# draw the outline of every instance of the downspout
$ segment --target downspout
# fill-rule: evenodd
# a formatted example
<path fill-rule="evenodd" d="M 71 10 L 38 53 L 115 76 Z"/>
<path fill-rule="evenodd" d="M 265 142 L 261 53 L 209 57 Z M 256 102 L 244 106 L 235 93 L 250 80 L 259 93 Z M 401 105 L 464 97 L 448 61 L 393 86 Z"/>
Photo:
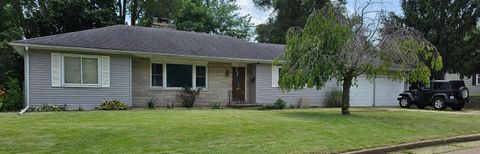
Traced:
<path fill-rule="evenodd" d="M 30 108 L 29 97 L 29 50 L 28 46 L 25 47 L 24 62 L 24 92 L 25 100 L 24 98 L 25 104 L 25 108 L 21 110 L 18 114 L 18 115 L 22 115 L 23 114 Z"/>
<path fill-rule="evenodd" d="M 374 78 L 373 83 L 373 107 L 376 107 L 376 78 Z"/>

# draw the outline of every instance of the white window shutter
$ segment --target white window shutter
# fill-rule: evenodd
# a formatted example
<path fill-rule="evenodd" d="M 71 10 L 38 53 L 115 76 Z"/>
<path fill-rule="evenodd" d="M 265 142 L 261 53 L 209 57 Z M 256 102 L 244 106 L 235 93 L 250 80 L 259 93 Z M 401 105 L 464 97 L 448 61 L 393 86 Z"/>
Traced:
<path fill-rule="evenodd" d="M 110 87 L 110 57 L 108 56 L 102 56 L 102 60 L 101 65 L 102 63 L 101 70 L 102 70 L 101 75 L 102 87 Z"/>
<path fill-rule="evenodd" d="M 272 66 L 272 87 L 279 87 L 278 83 L 279 79 L 279 67 L 277 66 Z"/>
<path fill-rule="evenodd" d="M 51 81 L 52 87 L 60 87 L 61 85 L 61 54 L 59 53 L 51 53 Z"/>

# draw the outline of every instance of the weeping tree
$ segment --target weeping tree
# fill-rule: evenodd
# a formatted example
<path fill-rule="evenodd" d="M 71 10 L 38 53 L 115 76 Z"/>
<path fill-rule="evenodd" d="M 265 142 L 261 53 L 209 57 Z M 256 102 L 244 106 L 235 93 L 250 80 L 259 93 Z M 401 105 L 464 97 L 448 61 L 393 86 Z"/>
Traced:
<path fill-rule="evenodd" d="M 430 70 L 439 70 L 442 66 L 442 61 L 435 48 L 432 44 L 423 38 L 421 33 L 410 27 L 394 27 L 385 23 L 381 15 L 373 17 L 367 14 L 374 12 L 369 7 L 375 6 L 375 2 L 369 1 L 348 17 L 343 8 L 331 5 L 327 6 L 320 10 L 316 11 L 310 15 L 304 28 L 292 28 L 287 32 L 285 54 L 275 60 L 274 65 L 282 65 L 279 84 L 283 91 L 287 91 L 301 89 L 306 87 L 320 89 L 329 81 L 335 80 L 343 86 L 342 105 L 342 114 L 346 115 L 350 114 L 349 109 L 350 90 L 358 76 L 362 75 L 372 80 L 378 75 L 387 75 L 396 80 L 403 80 L 407 79 L 412 82 L 416 81 L 425 83 L 429 81 Z M 375 14 L 381 14 L 381 10 Z"/>

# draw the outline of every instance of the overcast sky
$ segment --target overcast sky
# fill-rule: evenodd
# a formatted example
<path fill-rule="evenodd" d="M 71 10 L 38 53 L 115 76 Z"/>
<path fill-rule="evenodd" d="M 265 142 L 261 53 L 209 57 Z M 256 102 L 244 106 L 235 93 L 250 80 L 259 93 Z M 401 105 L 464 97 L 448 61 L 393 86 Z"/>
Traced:
<path fill-rule="evenodd" d="M 252 22 L 256 25 L 266 22 L 268 18 L 272 15 L 272 10 L 266 10 L 259 8 L 255 7 L 252 1 L 253 0 L 237 0 L 237 2 L 236 2 L 241 8 L 241 10 L 237 11 L 242 15 L 250 15 L 252 18 Z M 377 0 L 383 2 L 383 6 L 379 4 L 373 7 L 370 8 L 375 9 L 382 7 L 385 10 L 389 12 L 393 11 L 397 14 L 402 14 L 401 8 L 400 5 L 400 0 Z M 355 6 L 355 2 L 357 7 L 358 8 L 362 6 L 362 4 L 365 4 L 366 0 L 347 0 L 347 8 L 350 13 L 354 11 Z"/>

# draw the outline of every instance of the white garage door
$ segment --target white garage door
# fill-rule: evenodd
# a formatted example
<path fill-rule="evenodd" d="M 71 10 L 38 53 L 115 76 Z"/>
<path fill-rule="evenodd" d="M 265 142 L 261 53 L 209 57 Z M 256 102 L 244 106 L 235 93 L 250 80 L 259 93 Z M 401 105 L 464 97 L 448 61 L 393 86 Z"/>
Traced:
<path fill-rule="evenodd" d="M 358 77 L 357 80 L 357 86 L 353 85 L 351 88 L 350 95 L 350 105 L 353 106 L 373 106 L 373 92 L 374 88 L 373 87 L 373 83 L 368 80 L 364 77 Z"/>
<path fill-rule="evenodd" d="M 398 100 L 396 100 L 397 96 L 402 92 L 404 91 L 405 84 L 401 81 L 393 81 L 389 79 L 384 77 L 385 78 L 377 78 L 375 81 L 375 106 L 398 106 Z"/>
<path fill-rule="evenodd" d="M 398 102 L 396 99 L 399 93 L 404 92 L 404 82 L 400 81 L 393 81 L 385 77 L 380 77 L 375 79 L 375 83 L 368 80 L 364 77 L 358 77 L 357 80 L 358 83 L 357 86 L 352 86 L 350 94 L 350 102 L 351 106 L 363 106 L 367 107 L 378 106 L 398 106 Z"/>

